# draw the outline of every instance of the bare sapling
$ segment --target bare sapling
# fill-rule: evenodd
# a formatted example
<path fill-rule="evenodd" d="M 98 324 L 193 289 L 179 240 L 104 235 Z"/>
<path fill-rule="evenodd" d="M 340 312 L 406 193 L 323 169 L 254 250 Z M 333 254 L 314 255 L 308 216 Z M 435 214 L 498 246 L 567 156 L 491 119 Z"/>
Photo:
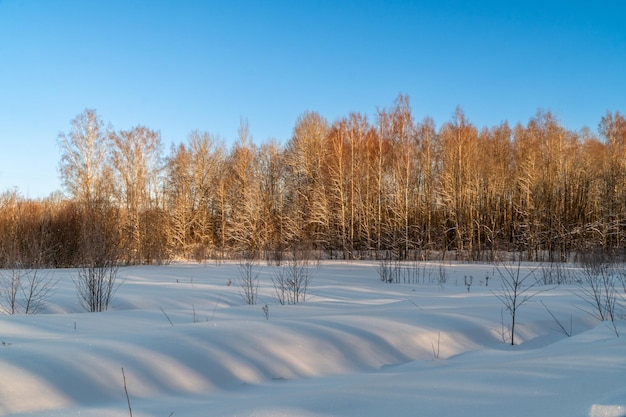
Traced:
<path fill-rule="evenodd" d="M 437 278 L 439 286 L 442 292 L 443 290 L 444 292 L 448 277 L 447 272 L 445 267 L 442 262 L 439 266 L 438 272 L 438 276 Z"/>
<path fill-rule="evenodd" d="M 53 275 L 44 270 L 36 269 L 29 269 L 25 271 L 24 278 L 21 282 L 22 304 L 24 314 L 36 314 L 42 311 L 47 305 L 50 297 L 58 280 L 54 279 Z"/>
<path fill-rule="evenodd" d="M 258 299 L 259 281 L 259 273 L 252 259 L 247 259 L 240 263 L 238 267 L 239 277 L 239 294 L 247 305 L 255 305 Z"/>
<path fill-rule="evenodd" d="M 418 284 L 421 282 L 424 283 L 430 278 L 430 272 L 427 268 L 421 261 L 416 258 L 404 262 L 404 268 L 401 269 L 403 278 L 402 279 L 403 283 Z"/>
<path fill-rule="evenodd" d="M 500 330 L 495 330 L 493 329 L 501 339 L 503 344 L 504 343 L 508 343 L 510 341 L 510 337 L 511 333 L 510 328 L 508 324 L 505 324 L 504 313 L 504 309 L 502 308 L 500 309 L 501 317 L 501 323 Z"/>
<path fill-rule="evenodd" d="M 36 314 L 42 311 L 47 305 L 49 299 L 53 292 L 56 283 L 51 274 L 38 269 L 20 269 L 14 266 L 14 268 L 0 271 L 0 308 L 8 314 Z"/>
<path fill-rule="evenodd" d="M 509 314 L 510 320 L 509 332 L 511 345 L 515 345 L 515 329 L 517 322 L 519 309 L 530 300 L 537 295 L 550 289 L 551 288 L 538 288 L 540 282 L 534 276 L 535 267 L 524 273 L 521 267 L 521 255 L 519 259 L 515 264 L 511 263 L 502 263 L 496 266 L 496 270 L 501 278 L 501 289 L 491 291 L 502 303 L 504 307 Z"/>
<path fill-rule="evenodd" d="M 564 266 L 562 262 L 551 262 L 546 266 L 542 266 L 541 270 L 542 280 L 544 285 L 563 285 L 571 283 L 573 279 L 572 273 Z"/>
<path fill-rule="evenodd" d="M 314 268 L 319 267 L 319 262 L 312 266 L 312 262 L 304 254 L 294 251 L 292 257 L 286 261 L 284 266 L 277 267 L 272 276 L 272 281 L 274 286 L 276 298 L 279 303 L 283 305 L 288 304 L 296 304 L 306 301 L 308 288 L 315 272 Z"/>
<path fill-rule="evenodd" d="M 557 325 L 560 332 L 564 334 L 568 337 L 572 337 L 573 322 L 573 318 L 571 314 L 570 313 L 570 318 L 569 329 L 565 327 L 565 326 L 553 313 L 542 300 L 541 303 L 546 310 L 553 319 Z"/>
<path fill-rule="evenodd" d="M 577 295 L 586 303 L 587 307 L 582 309 L 584 311 L 600 321 L 610 322 L 613 330 L 617 337 L 619 337 L 619 332 L 616 325 L 617 316 L 618 312 L 617 308 L 623 298 L 618 288 L 622 275 L 614 263 L 601 251 L 593 251 L 581 255 L 582 278 Z"/>
<path fill-rule="evenodd" d="M 377 270 L 379 277 L 382 282 L 390 283 L 399 282 L 400 280 L 400 268 L 399 263 L 394 257 L 392 251 L 387 250 L 380 254 L 380 258 L 377 266 Z"/>
<path fill-rule="evenodd" d="M 108 310 L 111 301 L 119 286 L 117 278 L 118 266 L 110 263 L 98 265 L 87 265 L 79 268 L 77 276 L 74 280 L 79 299 L 83 307 L 90 312 L 100 312 Z"/>
<path fill-rule="evenodd" d="M 74 281 L 79 301 L 88 312 L 101 312 L 107 310 L 114 295 L 121 284 L 118 278 L 119 262 L 118 264 L 119 251 L 115 244 L 105 230 L 96 223 L 89 226 L 83 235 L 81 244 L 82 256 L 82 261 Z"/>
<path fill-rule="evenodd" d="M 18 302 L 19 288 L 21 287 L 21 283 L 23 271 L 15 268 L 16 269 L 4 270 L 0 270 L 0 305 L 6 313 L 12 315 L 18 313 L 19 306 Z"/>

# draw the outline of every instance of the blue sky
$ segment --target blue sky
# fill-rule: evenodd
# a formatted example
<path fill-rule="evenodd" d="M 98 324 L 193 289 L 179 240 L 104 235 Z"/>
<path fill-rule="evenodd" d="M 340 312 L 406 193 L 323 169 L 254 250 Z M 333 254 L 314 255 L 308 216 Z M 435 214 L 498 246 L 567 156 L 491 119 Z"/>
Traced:
<path fill-rule="evenodd" d="M 399 92 L 409 95 L 416 120 L 430 115 L 439 126 L 449 120 L 458 104 L 471 122 L 480 127 L 496 125 L 503 121 L 526 123 L 540 108 L 552 111 L 568 129 L 579 129 L 586 125 L 594 131 L 606 110 L 626 112 L 626 3 L 619 1 L 362 1 L 242 1 L 0 0 L 0 192 L 16 186 L 23 195 L 38 198 L 61 188 L 57 172 L 60 156 L 57 144 L 58 133 L 69 129 L 70 120 L 87 108 L 96 109 L 103 121 L 116 129 L 128 129 L 139 124 L 161 131 L 166 154 L 171 143 L 182 143 L 193 129 L 208 131 L 230 143 L 236 136 L 241 117 L 247 119 L 254 142 L 261 143 L 272 137 L 283 143 L 289 138 L 297 117 L 307 110 L 315 110 L 331 121 L 357 111 L 374 119 L 377 108 L 390 107 Z"/>

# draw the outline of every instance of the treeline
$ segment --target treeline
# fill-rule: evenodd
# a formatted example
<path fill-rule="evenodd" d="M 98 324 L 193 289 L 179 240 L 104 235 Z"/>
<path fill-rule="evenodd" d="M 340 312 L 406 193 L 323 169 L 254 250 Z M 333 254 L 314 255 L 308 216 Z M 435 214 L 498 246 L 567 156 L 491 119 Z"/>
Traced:
<path fill-rule="evenodd" d="M 400 95 L 391 108 L 380 110 L 372 121 L 362 114 L 351 114 L 331 124 L 315 112 L 306 112 L 296 121 L 291 139 L 284 145 L 271 141 L 257 145 L 251 142 L 247 124 L 242 122 L 236 142 L 229 148 L 209 133 L 195 132 L 165 155 L 159 133 L 141 125 L 125 132 L 106 129 L 95 111 L 87 110 L 72 120 L 70 130 L 58 137 L 61 150 L 60 173 L 68 196 L 36 201 L 22 199 L 17 192 L 7 192 L 0 197 L 0 262 L 4 267 L 14 265 L 72 266 L 86 263 L 85 256 L 95 257 L 93 247 L 128 264 L 163 262 L 176 258 L 195 259 L 247 256 L 275 259 L 294 251 L 313 251 L 326 257 L 347 259 L 386 257 L 396 259 L 449 258 L 467 260 L 490 260 L 499 252 L 516 251 L 530 260 L 564 260 L 581 251 L 599 248 L 612 255 L 624 254 L 626 244 L 626 120 L 619 112 L 606 114 L 599 123 L 597 135 L 588 130 L 576 132 L 563 127 L 550 112 L 539 111 L 526 125 L 478 127 L 469 122 L 459 108 L 439 129 L 429 117 L 416 122 L 407 96 Z"/>

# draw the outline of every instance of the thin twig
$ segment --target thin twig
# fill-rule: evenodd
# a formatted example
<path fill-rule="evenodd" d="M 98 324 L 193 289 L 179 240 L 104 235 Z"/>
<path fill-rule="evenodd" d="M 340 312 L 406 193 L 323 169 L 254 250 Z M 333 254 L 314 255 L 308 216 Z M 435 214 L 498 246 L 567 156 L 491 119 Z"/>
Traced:
<path fill-rule="evenodd" d="M 170 318 L 167 314 L 163 309 L 162 307 L 159 307 L 161 311 L 164 315 L 171 325 L 171 326 L 175 326 L 174 325 Z"/>
<path fill-rule="evenodd" d="M 222 296 L 221 293 L 214 307 L 210 321 L 213 321 L 214 316 L 217 308 L 221 299 Z"/>
<path fill-rule="evenodd" d="M 560 331 L 566 335 L 566 336 L 571 337 L 572 333 L 571 328 L 571 319 L 570 322 L 570 329 L 568 333 L 568 331 L 564 326 L 551 311 L 541 299 L 540 302 L 554 320 L 560 329 Z"/>
<path fill-rule="evenodd" d="M 131 405 L 127 388 L 126 380 L 124 370 L 122 366 L 121 370 L 122 370 L 124 389 L 128 405 L 130 417 L 132 417 L 132 412 Z"/>

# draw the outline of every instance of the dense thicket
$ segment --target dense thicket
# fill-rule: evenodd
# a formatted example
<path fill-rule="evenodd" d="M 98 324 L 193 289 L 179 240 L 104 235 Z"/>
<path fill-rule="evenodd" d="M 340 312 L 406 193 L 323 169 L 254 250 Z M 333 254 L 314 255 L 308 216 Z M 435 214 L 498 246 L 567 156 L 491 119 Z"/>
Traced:
<path fill-rule="evenodd" d="M 380 110 L 373 121 L 360 114 L 351 114 L 330 124 L 317 113 L 307 112 L 297 120 L 290 140 L 282 146 L 272 140 L 257 146 L 250 139 L 247 123 L 242 122 L 238 138 L 230 148 L 206 132 L 192 132 L 187 142 L 174 146 L 164 156 L 159 133 L 141 126 L 122 132 L 106 130 L 95 111 L 87 110 L 72 121 L 70 130 L 59 137 L 61 152 L 60 171 L 68 196 L 36 201 L 23 199 L 16 191 L 0 195 L 0 265 L 65 266 L 82 264 L 94 235 L 104 239 L 123 263 L 163 262 L 176 257 L 201 259 L 240 255 L 275 258 L 294 250 L 313 250 L 325 256 L 347 258 L 387 256 L 399 259 L 443 257 L 468 260 L 489 260 L 499 251 L 523 252 L 528 259 L 561 260 L 592 247 L 613 254 L 623 254 L 626 241 L 626 120 L 619 112 L 606 114 L 599 123 L 597 138 L 588 130 L 576 132 L 563 128 L 550 112 L 539 111 L 526 125 L 485 127 L 474 126 L 459 109 L 438 130 L 431 119 L 414 120 L 408 97 L 400 95 L 391 108 Z"/>

